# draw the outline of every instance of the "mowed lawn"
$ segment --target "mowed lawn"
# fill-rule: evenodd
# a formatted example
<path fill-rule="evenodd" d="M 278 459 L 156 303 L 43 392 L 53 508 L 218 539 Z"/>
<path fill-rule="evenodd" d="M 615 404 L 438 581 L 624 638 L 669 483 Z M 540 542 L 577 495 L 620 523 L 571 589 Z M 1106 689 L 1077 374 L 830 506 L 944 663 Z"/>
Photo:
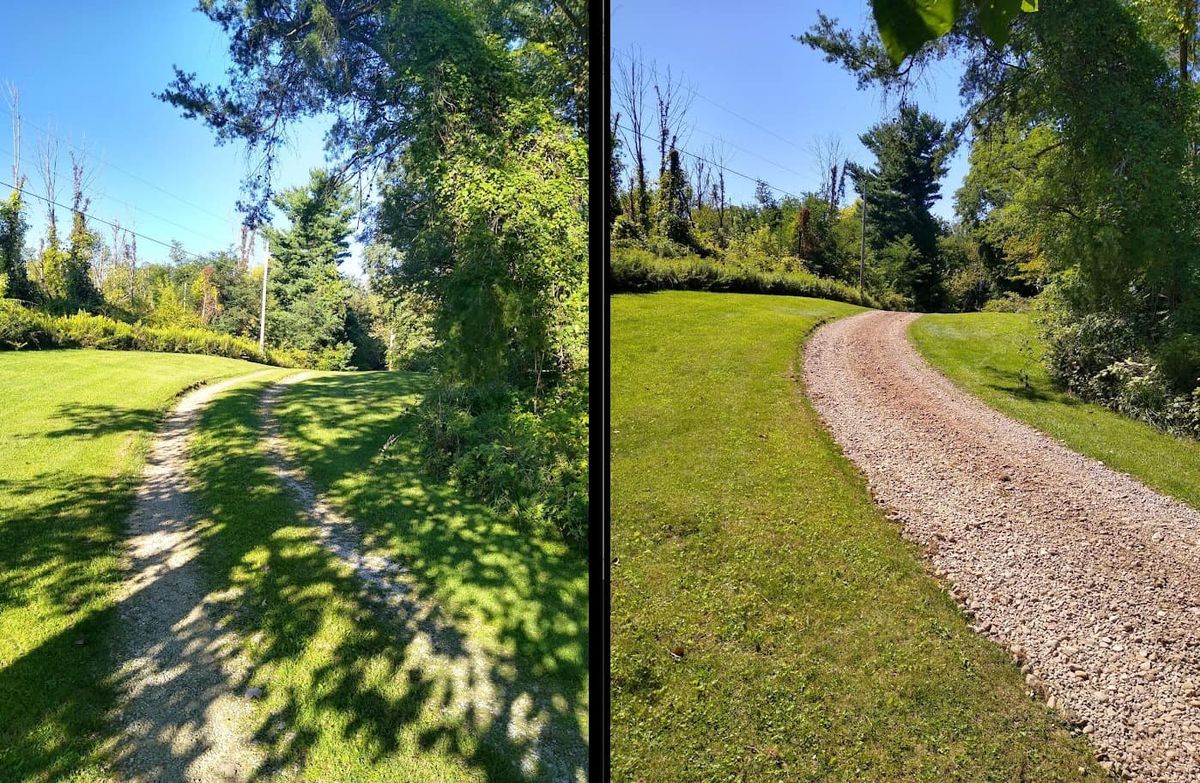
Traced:
<path fill-rule="evenodd" d="M 368 599 L 359 580 L 327 553 L 270 470 L 258 442 L 260 385 L 250 384 L 221 397 L 205 413 L 193 447 L 193 468 L 202 506 L 215 523 L 201 559 L 216 592 L 232 588 L 224 610 L 244 636 L 256 683 L 266 691 L 255 716 L 257 736 L 269 756 L 263 774 L 280 780 L 435 781 L 577 780 L 587 766 L 587 570 L 584 556 L 461 497 L 453 485 L 422 472 L 413 411 L 427 384 L 424 374 L 378 373 L 322 373 L 285 391 L 276 406 L 282 430 L 297 459 L 320 491 L 367 533 L 368 544 L 408 570 L 397 577 L 430 612 L 387 609 Z"/>
<path fill-rule="evenodd" d="M 1054 388 L 1043 363 L 1044 346 L 1038 338 L 1038 328 L 1027 314 L 972 313 L 925 315 L 910 325 L 910 338 L 929 363 L 964 389 L 999 411 L 1047 433 L 1074 450 L 1136 478 L 1151 487 L 1200 508 L 1200 441 L 1175 437 L 1095 404 L 1083 402 Z"/>
<path fill-rule="evenodd" d="M 97 749 L 105 737 L 104 715 L 114 695 L 107 683 L 112 619 L 124 522 L 151 436 L 164 410 L 188 385 L 261 370 L 261 365 L 226 358 L 158 353 L 61 350 L 38 352 L 0 352 L 0 781 L 108 780 Z"/>
<path fill-rule="evenodd" d="M 821 319 L 853 313 L 857 308 L 824 300 L 752 295 L 667 292 L 613 297 L 611 346 L 612 770 L 616 781 L 1079 781 L 1105 777 L 1088 748 L 1042 705 L 1025 695 L 1022 674 L 999 647 L 973 633 L 952 600 L 923 569 L 917 551 L 872 504 L 865 483 L 826 435 L 802 393 L 802 341 Z"/>

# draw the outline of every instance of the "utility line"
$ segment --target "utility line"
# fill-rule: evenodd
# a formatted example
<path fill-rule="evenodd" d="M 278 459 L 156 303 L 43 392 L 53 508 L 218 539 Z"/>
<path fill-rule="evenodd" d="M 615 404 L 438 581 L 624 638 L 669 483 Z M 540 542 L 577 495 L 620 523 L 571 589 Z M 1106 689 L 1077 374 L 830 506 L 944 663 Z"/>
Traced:
<path fill-rule="evenodd" d="M 154 243 L 161 245 L 170 249 L 174 249 L 174 245 L 129 228 L 124 227 L 84 211 L 80 210 L 80 214 L 105 225 L 128 233 Z M 0 186 L 5 186 L 24 194 L 69 211 L 74 212 L 72 208 L 29 190 L 14 185 L 0 179 Z M 202 257 L 197 254 L 184 250 L 180 246 L 180 252 L 197 260 L 202 260 Z"/>
<path fill-rule="evenodd" d="M 219 246 L 226 244 L 206 234 L 199 232 L 188 226 L 181 224 L 131 203 L 112 196 L 104 192 L 96 192 L 95 197 L 107 199 L 141 213 L 146 216 L 187 232 L 194 236 Z M 30 160 L 26 157 L 19 156 L 20 160 L 30 166 L 36 171 L 40 165 Z M 12 155 L 12 150 L 0 146 L 0 152 L 7 152 Z"/>
<path fill-rule="evenodd" d="M 685 88 L 696 96 L 750 125 L 800 150 L 805 151 L 799 144 L 747 117 L 698 92 L 690 86 Z M 622 51 L 613 49 L 612 54 L 624 59 L 629 63 L 635 63 L 644 67 L 648 67 L 653 75 L 657 78 L 658 74 L 656 64 L 647 66 L 645 62 L 637 59 Z"/>
<path fill-rule="evenodd" d="M 674 147 L 678 151 L 745 179 L 756 183 L 761 182 L 771 189 L 790 197 L 798 199 L 802 197 L 771 184 L 765 180 L 741 172 L 705 157 L 689 151 L 680 147 Z M 618 126 L 630 133 L 635 133 L 651 141 L 658 141 L 658 139 L 645 133 L 640 133 L 618 122 Z"/>
<path fill-rule="evenodd" d="M 97 155 L 59 135 L 22 118 L 21 123 L 26 124 L 45 135 L 54 138 L 81 153 L 156 190 L 184 204 L 219 220 L 229 222 L 229 217 L 219 215 L 204 207 L 181 197 L 134 173 L 102 159 Z M 3 105 L 0 109 L 10 116 L 14 116 L 11 110 Z"/>

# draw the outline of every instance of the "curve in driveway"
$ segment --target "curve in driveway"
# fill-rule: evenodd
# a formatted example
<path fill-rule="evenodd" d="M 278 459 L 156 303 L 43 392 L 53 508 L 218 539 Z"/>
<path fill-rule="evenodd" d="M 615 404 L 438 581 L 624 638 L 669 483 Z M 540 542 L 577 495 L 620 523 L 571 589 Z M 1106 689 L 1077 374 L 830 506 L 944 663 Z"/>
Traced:
<path fill-rule="evenodd" d="M 906 313 L 870 312 L 826 324 L 808 341 L 804 376 L 811 401 L 836 441 L 865 475 L 878 502 L 902 523 L 905 535 L 922 546 L 938 572 L 978 620 L 975 627 L 1011 649 L 1026 666 L 1028 685 L 1090 736 L 1105 760 L 1132 777 L 1160 781 L 1200 780 L 1200 513 L 991 409 L 959 389 L 925 363 L 906 339 L 907 326 L 918 316 Z"/>

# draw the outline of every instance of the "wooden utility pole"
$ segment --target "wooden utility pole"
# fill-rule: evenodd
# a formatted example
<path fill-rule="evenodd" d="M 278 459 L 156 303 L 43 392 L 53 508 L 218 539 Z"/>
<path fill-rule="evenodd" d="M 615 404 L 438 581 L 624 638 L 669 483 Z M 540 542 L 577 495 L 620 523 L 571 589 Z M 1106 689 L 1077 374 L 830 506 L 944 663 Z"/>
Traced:
<path fill-rule="evenodd" d="M 269 239 L 264 239 L 265 253 L 261 295 L 260 316 L 260 331 L 259 344 L 260 354 L 265 354 L 265 340 L 267 293 L 267 287 L 269 268 Z"/>
<path fill-rule="evenodd" d="M 865 262 L 865 231 L 867 216 L 867 202 L 865 188 L 862 197 L 862 218 L 860 248 L 859 293 L 862 294 L 864 282 Z"/>

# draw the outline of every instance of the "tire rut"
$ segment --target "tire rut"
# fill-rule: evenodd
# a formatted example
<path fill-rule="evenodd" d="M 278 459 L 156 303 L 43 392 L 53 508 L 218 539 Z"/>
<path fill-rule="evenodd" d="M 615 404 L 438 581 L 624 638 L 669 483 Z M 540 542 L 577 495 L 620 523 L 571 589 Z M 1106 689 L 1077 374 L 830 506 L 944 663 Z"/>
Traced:
<path fill-rule="evenodd" d="M 119 637 L 116 682 L 119 697 L 113 720 L 120 730 L 110 751 L 123 779 L 135 783 L 166 781 L 249 781 L 261 762 L 261 755 L 250 740 L 249 717 L 253 706 L 239 693 L 247 675 L 245 662 L 239 657 L 237 637 L 216 622 L 209 603 L 223 597 L 210 592 L 196 559 L 206 522 L 195 514 L 187 479 L 187 440 L 205 405 L 228 388 L 273 372 L 266 370 L 205 386 L 186 394 L 165 418 L 153 442 L 127 525 L 129 535 L 125 556 L 126 578 L 118 598 Z"/>

